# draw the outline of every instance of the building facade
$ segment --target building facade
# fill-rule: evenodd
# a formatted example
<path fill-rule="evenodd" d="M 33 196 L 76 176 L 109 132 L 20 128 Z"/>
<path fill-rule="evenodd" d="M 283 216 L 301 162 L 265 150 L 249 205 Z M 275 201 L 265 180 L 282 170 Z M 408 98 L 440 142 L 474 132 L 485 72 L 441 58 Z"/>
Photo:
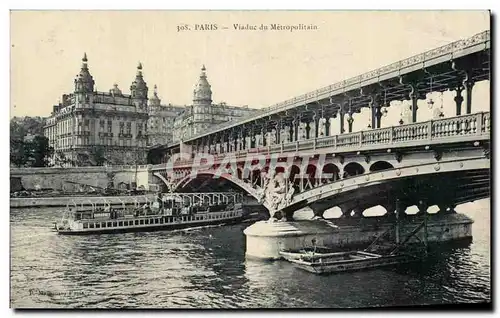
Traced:
<path fill-rule="evenodd" d="M 183 106 L 176 106 L 171 104 L 165 105 L 161 105 L 161 99 L 158 97 L 156 84 L 155 86 L 153 96 L 149 101 L 148 136 L 148 145 L 152 146 L 169 144 L 173 142 L 174 121 L 177 116 L 184 111 L 185 107 Z"/>
<path fill-rule="evenodd" d="M 130 87 L 130 94 L 125 94 L 119 89 L 117 84 L 107 92 L 100 92 L 95 89 L 95 82 L 89 70 L 86 53 L 82 60 L 82 67 L 74 82 L 74 91 L 69 94 L 63 94 L 60 104 L 54 105 L 51 115 L 45 120 L 44 135 L 49 139 L 49 143 L 54 149 L 54 165 L 64 161 L 66 166 L 71 165 L 81 166 L 92 165 L 119 165 L 146 164 L 147 146 L 170 144 L 205 131 L 211 126 L 248 115 L 257 110 L 246 107 L 228 106 L 224 103 L 212 105 L 212 91 L 207 79 L 204 65 L 194 92 L 193 105 L 188 106 L 162 105 L 155 85 L 152 97 L 148 99 L 148 87 L 143 77 L 141 64 L 138 65 L 136 76 Z"/>
<path fill-rule="evenodd" d="M 245 106 L 241 107 L 235 106 L 230 106 L 225 103 L 212 104 L 212 93 L 211 86 L 207 80 L 206 69 L 203 65 L 198 82 L 195 87 L 193 94 L 193 104 L 185 107 L 184 111 L 175 118 L 173 134 L 173 141 L 176 142 L 189 138 L 206 131 L 212 126 L 247 116 L 257 112 L 259 110 Z"/>
<path fill-rule="evenodd" d="M 100 92 L 95 89 L 95 82 L 89 70 L 86 53 L 82 60 L 82 66 L 80 72 L 74 80 L 74 93 L 64 94 L 60 103 L 54 106 L 52 114 L 46 121 L 44 132 L 54 150 L 54 160 L 64 158 L 71 162 L 70 165 L 93 165 L 105 163 L 112 164 L 141 164 L 146 162 L 148 106 L 148 88 L 142 74 L 142 66 L 139 62 L 136 77 L 130 87 L 130 94 L 123 94 L 116 83 L 108 92 Z"/>

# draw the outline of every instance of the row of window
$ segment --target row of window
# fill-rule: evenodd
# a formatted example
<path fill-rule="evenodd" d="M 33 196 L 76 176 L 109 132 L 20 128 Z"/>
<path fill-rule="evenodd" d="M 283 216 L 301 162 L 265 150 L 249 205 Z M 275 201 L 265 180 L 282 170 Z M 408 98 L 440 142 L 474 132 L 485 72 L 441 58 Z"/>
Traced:
<path fill-rule="evenodd" d="M 106 138 L 100 137 L 100 138 L 94 140 L 97 145 L 118 146 L 123 147 L 130 147 L 134 146 L 141 147 L 145 147 L 146 143 L 144 140 L 137 140 L 135 141 L 126 139 L 126 140 L 121 139 L 119 140 L 114 140 L 110 138 Z M 90 141 L 90 137 L 81 137 L 74 141 L 70 138 L 63 138 L 56 140 L 51 140 L 55 143 L 60 147 L 65 148 L 63 147 L 68 147 L 72 145 L 91 145 L 94 143 Z"/>
<path fill-rule="evenodd" d="M 146 225 L 159 224 L 172 223 L 175 217 L 168 217 L 165 223 L 163 218 L 153 218 L 147 219 L 133 220 L 106 222 L 83 222 L 83 229 L 94 228 L 109 228 L 126 226 L 141 225 Z M 211 220 L 220 219 L 228 217 L 234 216 L 234 212 L 228 212 L 230 213 L 222 214 L 206 215 L 206 217 L 202 216 L 183 216 L 181 221 L 188 221 Z"/>
<path fill-rule="evenodd" d="M 136 131 L 141 135 L 144 127 L 144 131 L 147 131 L 147 123 L 141 124 L 143 123 L 137 123 L 136 126 Z M 125 123 L 120 121 L 119 125 L 120 133 L 123 134 L 125 133 Z M 126 128 L 127 134 L 131 134 L 131 122 L 127 122 L 126 124 Z M 112 121 L 108 120 L 107 124 L 108 132 L 112 132 Z M 102 131 L 104 130 L 105 122 L 106 121 L 102 120 L 100 122 L 100 130 Z"/>

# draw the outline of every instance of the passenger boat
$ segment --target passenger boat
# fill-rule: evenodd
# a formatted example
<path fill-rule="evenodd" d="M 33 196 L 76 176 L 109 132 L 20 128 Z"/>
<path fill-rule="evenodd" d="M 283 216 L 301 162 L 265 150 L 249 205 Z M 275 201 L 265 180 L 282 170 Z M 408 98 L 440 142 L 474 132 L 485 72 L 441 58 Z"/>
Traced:
<path fill-rule="evenodd" d="M 156 201 L 142 206 L 136 205 L 132 208 L 124 206 L 118 209 L 113 209 L 109 204 L 102 207 L 93 204 L 91 211 L 79 211 L 77 206 L 68 206 L 64 212 L 62 219 L 54 224 L 55 230 L 60 234 L 73 235 L 149 231 L 165 230 L 240 222 L 245 216 L 242 204 L 243 195 L 236 193 L 178 193 L 180 194 L 159 195 Z"/>
<path fill-rule="evenodd" d="M 279 253 L 287 260 L 299 268 L 310 272 L 318 274 L 342 272 L 359 270 L 372 268 L 376 268 L 406 263 L 416 260 L 413 256 L 403 254 L 385 255 L 378 254 L 361 251 L 353 251 L 329 253 L 319 253 L 312 251 L 299 251 L 295 252 L 289 251 L 284 251 Z"/>

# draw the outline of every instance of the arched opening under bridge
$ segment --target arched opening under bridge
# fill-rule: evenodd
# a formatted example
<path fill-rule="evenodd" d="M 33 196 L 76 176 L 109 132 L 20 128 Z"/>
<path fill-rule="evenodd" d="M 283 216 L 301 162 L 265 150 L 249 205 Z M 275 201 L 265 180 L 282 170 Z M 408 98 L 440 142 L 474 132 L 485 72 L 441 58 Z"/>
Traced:
<path fill-rule="evenodd" d="M 350 162 L 352 163 L 348 163 L 344 168 L 344 171 L 343 178 L 353 177 L 354 176 L 362 174 L 366 171 L 365 170 L 361 164 L 354 162 Z"/>
<path fill-rule="evenodd" d="M 372 172 L 386 170 L 395 168 L 394 167 L 394 166 L 388 162 L 384 161 L 377 161 L 370 166 L 369 171 Z"/>

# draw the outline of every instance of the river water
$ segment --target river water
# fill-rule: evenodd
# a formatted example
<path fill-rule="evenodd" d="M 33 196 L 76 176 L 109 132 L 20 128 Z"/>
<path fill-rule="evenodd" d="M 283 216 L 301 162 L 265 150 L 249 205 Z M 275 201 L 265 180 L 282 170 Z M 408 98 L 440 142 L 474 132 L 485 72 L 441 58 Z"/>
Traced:
<path fill-rule="evenodd" d="M 319 276 L 297 269 L 285 261 L 263 262 L 245 260 L 245 239 L 243 231 L 250 223 L 228 226 L 222 226 L 166 232 L 116 234 L 118 235 L 63 236 L 51 231 L 52 222 L 59 218 L 59 209 L 49 208 L 11 210 L 11 305 L 15 308 L 113 308 L 121 307 L 138 308 L 268 308 L 305 307 L 328 308 L 397 306 L 433 304 L 468 303 L 491 301 L 490 262 L 490 214 L 489 199 L 459 207 L 458 211 L 462 211 L 473 219 L 473 243 L 462 246 L 433 247 L 429 258 L 425 262 L 410 266 Z"/>

